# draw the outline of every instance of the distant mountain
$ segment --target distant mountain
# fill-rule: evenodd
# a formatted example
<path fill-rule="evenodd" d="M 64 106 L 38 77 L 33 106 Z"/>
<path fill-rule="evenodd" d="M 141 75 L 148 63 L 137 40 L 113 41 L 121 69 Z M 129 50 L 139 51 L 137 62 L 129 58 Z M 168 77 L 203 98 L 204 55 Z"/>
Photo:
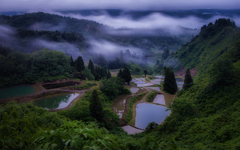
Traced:
<path fill-rule="evenodd" d="M 238 49 L 236 49 L 236 44 L 240 42 L 240 29 L 235 24 L 235 22 L 229 19 L 218 19 L 214 24 L 212 23 L 205 25 L 201 28 L 201 32 L 190 41 L 185 44 L 168 58 L 164 63 L 165 66 L 168 66 L 173 69 L 178 70 L 184 67 L 192 69 L 196 67 L 200 72 L 204 72 L 212 63 L 220 57 L 226 58 L 231 60 L 235 62 L 240 59 L 240 54 Z"/>
<path fill-rule="evenodd" d="M 84 42 L 82 40 L 72 43 L 75 50 L 77 48 L 79 52 L 84 52 L 86 54 L 93 49 L 95 42 L 92 42 L 92 40 L 99 41 L 104 41 L 109 42 L 116 45 L 112 51 L 120 51 L 123 46 L 125 49 L 135 48 L 142 49 L 141 53 L 144 53 L 144 55 L 154 55 L 154 51 L 158 51 L 164 49 L 165 47 L 169 47 L 170 51 L 176 51 L 178 47 L 187 42 L 199 32 L 196 30 L 181 27 L 177 27 L 181 34 L 173 34 L 169 31 L 165 29 L 117 29 L 107 26 L 91 20 L 79 19 L 52 14 L 40 12 L 34 13 L 28 13 L 20 15 L 15 15 L 11 16 L 3 15 L 0 16 L 0 25 L 10 27 L 17 32 L 17 35 L 10 35 L 13 36 L 17 36 L 16 38 L 18 42 L 12 42 L 9 38 L 7 41 L 14 44 L 10 44 L 6 45 L 6 42 L 0 41 L 1 45 L 10 47 L 17 50 L 21 47 L 22 51 L 26 52 L 30 52 L 40 49 L 35 47 L 32 47 L 32 45 L 36 45 L 32 39 L 38 39 L 48 41 L 55 38 L 55 41 L 49 41 L 58 43 L 51 43 L 51 45 L 60 45 L 65 44 L 70 42 L 62 39 L 65 39 L 61 36 L 56 38 L 56 33 L 61 32 L 61 35 L 65 32 L 70 33 L 67 35 L 75 35 L 79 34 L 83 36 Z M 34 35 L 34 38 L 24 38 L 24 39 L 20 36 L 18 36 L 18 29 L 24 29 L 25 32 L 21 35 L 24 37 L 28 35 L 29 33 Z M 51 46 L 46 48 L 53 49 L 51 48 L 57 49 L 61 48 L 64 52 L 68 51 L 68 46 Z M 119 15 L 120 11 L 110 10 L 112 11 L 108 11 L 113 15 Z M 98 48 L 97 52 L 94 53 L 100 53 L 104 52 L 104 44 L 102 48 Z M 43 47 L 49 45 L 49 44 L 40 43 L 38 47 Z M 47 35 L 41 35 L 39 31 L 50 31 L 53 33 L 41 32 Z M 19 42 L 23 44 L 18 45 Z M 84 13 L 87 14 L 88 10 Z M 34 30 L 37 33 L 33 33 Z M 48 36 L 53 36 L 52 38 Z"/>
<path fill-rule="evenodd" d="M 129 10 L 109 9 L 105 9 L 101 10 L 97 9 L 99 10 L 81 10 L 63 11 L 59 11 L 65 14 L 73 13 L 74 14 L 80 14 L 84 16 L 92 16 L 104 15 L 106 14 L 113 17 L 123 16 L 126 15 L 133 18 L 133 19 L 137 19 L 148 16 L 149 15 L 153 13 L 161 13 L 161 14 L 179 18 L 185 18 L 183 17 L 193 16 L 204 19 L 208 19 L 216 15 L 229 17 L 240 16 L 240 9 L 223 10 L 221 9 L 202 9 L 182 10 L 151 10 L 135 11 Z"/>

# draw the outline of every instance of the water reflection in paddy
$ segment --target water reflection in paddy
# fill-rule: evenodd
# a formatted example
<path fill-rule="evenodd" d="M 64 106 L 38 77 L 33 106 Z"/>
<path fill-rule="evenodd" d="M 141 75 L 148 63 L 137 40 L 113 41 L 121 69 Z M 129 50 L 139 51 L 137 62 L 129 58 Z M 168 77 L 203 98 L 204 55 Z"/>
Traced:
<path fill-rule="evenodd" d="M 42 107 L 46 109 L 59 109 L 67 107 L 71 102 L 73 100 L 80 95 L 76 93 L 72 93 L 74 94 L 64 94 L 53 96 L 42 98 L 34 101 L 33 104 L 37 106 Z"/>
<path fill-rule="evenodd" d="M 116 99 L 113 103 L 111 108 L 113 112 L 118 114 L 120 119 L 121 117 L 122 119 L 123 114 L 125 110 L 126 101 L 126 97 L 121 97 L 123 98 Z"/>
<path fill-rule="evenodd" d="M 163 105 L 168 105 L 171 101 L 172 100 L 175 98 L 175 95 L 166 94 L 162 95 L 164 94 L 158 94 L 153 101 L 153 103 L 155 103 Z"/>
<path fill-rule="evenodd" d="M 135 93 L 134 94 L 138 92 L 139 88 L 135 88 L 134 87 L 130 88 L 131 93 Z"/>
<path fill-rule="evenodd" d="M 164 76 L 154 76 L 157 78 L 164 78 Z"/>
<path fill-rule="evenodd" d="M 135 126 L 141 129 L 145 129 L 148 125 L 149 123 L 154 122 L 158 124 L 160 124 L 165 120 L 166 116 L 167 116 L 171 113 L 170 109 L 169 111 L 164 111 L 168 108 L 163 106 L 153 104 L 145 103 L 138 103 L 136 107 L 136 111 Z"/>
<path fill-rule="evenodd" d="M 136 84 L 143 84 L 147 82 L 141 81 L 135 81 Z"/>

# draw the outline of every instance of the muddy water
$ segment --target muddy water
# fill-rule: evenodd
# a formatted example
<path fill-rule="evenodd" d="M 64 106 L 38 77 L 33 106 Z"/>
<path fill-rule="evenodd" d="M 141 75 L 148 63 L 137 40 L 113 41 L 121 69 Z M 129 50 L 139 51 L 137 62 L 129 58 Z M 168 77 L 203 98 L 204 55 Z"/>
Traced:
<path fill-rule="evenodd" d="M 123 114 L 125 110 L 126 100 L 126 96 L 122 96 L 124 97 L 120 97 L 113 102 L 111 108 L 111 109 L 113 112 L 118 114 L 120 119 L 121 118 L 123 117 Z"/>
<path fill-rule="evenodd" d="M 10 98 L 20 96 L 32 94 L 38 92 L 38 89 L 33 85 L 20 85 L 16 86 L 3 88 L 0 89 L 0 99 Z"/>
<path fill-rule="evenodd" d="M 80 95 L 76 93 L 71 93 L 73 94 L 62 94 L 54 96 L 51 96 L 35 100 L 33 103 L 35 105 L 39 107 L 42 107 L 46 109 L 59 109 L 67 107 L 71 102 L 73 100 Z"/>
<path fill-rule="evenodd" d="M 148 125 L 149 123 L 154 122 L 158 124 L 160 124 L 165 120 L 166 116 L 170 115 L 171 111 L 164 111 L 168 108 L 163 106 L 153 104 L 145 103 L 138 103 L 136 107 L 136 111 L 135 126 L 141 129 L 145 129 Z"/>
<path fill-rule="evenodd" d="M 175 97 L 175 95 L 166 94 L 162 95 L 164 94 L 158 94 L 155 98 L 153 102 L 154 103 L 155 103 L 168 106 L 172 99 L 173 100 Z"/>

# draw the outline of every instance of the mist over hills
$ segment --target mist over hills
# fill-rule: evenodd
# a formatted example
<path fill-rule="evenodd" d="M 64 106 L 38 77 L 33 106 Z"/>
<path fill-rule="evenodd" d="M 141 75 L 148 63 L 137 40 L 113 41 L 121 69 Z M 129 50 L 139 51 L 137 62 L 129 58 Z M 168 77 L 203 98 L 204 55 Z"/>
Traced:
<path fill-rule="evenodd" d="M 118 28 L 118 29 L 93 21 L 85 19 L 79 19 L 62 15 L 51 14 L 40 12 L 35 13 L 30 13 L 19 15 L 10 16 L 2 15 L 0 17 L 1 31 L 5 34 L 0 35 L 2 39 L 0 44 L 3 46 L 9 47 L 13 49 L 25 52 L 31 52 L 45 48 L 60 50 L 61 51 L 76 58 L 79 55 L 84 55 L 88 60 L 90 54 L 101 54 L 108 58 L 110 53 L 118 53 L 122 50 L 130 49 L 130 51 L 137 53 L 140 55 L 152 55 L 154 54 L 152 50 L 163 50 L 164 47 L 169 47 L 170 51 L 175 51 L 181 45 L 189 40 L 198 33 L 198 30 L 186 28 L 179 26 L 174 26 L 168 29 L 167 31 L 165 27 L 153 28 Z M 81 37 L 80 39 L 76 39 L 76 35 Z M 98 45 L 102 45 L 101 49 Z"/>

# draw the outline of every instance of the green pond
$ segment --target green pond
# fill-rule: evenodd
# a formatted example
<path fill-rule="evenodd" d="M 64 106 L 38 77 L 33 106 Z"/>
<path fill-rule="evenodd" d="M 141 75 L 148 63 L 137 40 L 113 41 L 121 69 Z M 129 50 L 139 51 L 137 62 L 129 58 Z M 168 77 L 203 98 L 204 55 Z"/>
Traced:
<path fill-rule="evenodd" d="M 42 107 L 46 109 L 59 109 L 67 107 L 71 102 L 73 100 L 80 95 L 76 93 L 71 93 L 73 94 L 60 94 L 62 95 L 51 96 L 35 100 L 33 103 L 35 105 L 39 107 Z"/>
<path fill-rule="evenodd" d="M 38 92 L 37 88 L 33 85 L 18 85 L 16 86 L 15 86 L 3 88 L 0 89 L 0 99 L 10 98 L 20 96 L 32 94 Z"/>
<path fill-rule="evenodd" d="M 153 104 L 145 103 L 140 103 L 136 105 L 136 111 L 135 126 L 141 129 L 145 129 L 148 125 L 149 123 L 154 122 L 158 124 L 160 124 L 165 120 L 166 116 L 170 115 L 171 111 L 166 111 L 167 107 L 162 106 Z"/>

